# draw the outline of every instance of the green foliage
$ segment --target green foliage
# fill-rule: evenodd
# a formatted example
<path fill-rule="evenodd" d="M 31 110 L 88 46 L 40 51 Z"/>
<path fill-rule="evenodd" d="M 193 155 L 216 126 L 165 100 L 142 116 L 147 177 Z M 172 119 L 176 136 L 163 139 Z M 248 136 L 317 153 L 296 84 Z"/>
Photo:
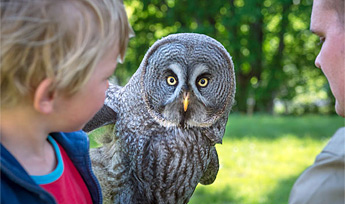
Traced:
<path fill-rule="evenodd" d="M 172 33 L 190 32 L 201 33 L 211 36 L 221 42 L 233 57 L 237 81 L 237 87 L 235 111 L 246 112 L 249 107 L 247 103 L 249 97 L 254 100 L 254 111 L 274 113 L 274 101 L 280 101 L 284 103 L 288 103 L 293 106 L 297 97 L 308 92 L 310 86 L 317 86 L 322 88 L 317 91 L 327 94 L 322 100 L 326 101 L 330 98 L 330 92 L 326 81 L 319 80 L 322 75 L 321 71 L 314 68 L 314 60 L 319 50 L 317 43 L 317 37 L 313 36 L 309 30 L 309 26 L 312 0 L 301 1 L 297 0 L 253 0 L 249 1 L 239 0 L 230 0 L 226 1 L 216 0 L 212 1 L 204 0 L 172 0 L 154 1 L 124 0 L 130 20 L 136 35 L 130 42 L 125 63 L 117 68 L 116 75 L 121 85 L 126 84 L 131 75 L 135 72 L 149 47 L 157 40 Z M 303 110 L 295 111 L 293 107 L 289 109 L 284 108 L 284 113 L 301 113 L 308 112 L 307 106 L 317 106 L 316 99 L 305 95 L 307 103 L 302 106 Z M 331 110 L 333 105 L 328 101 L 324 112 Z M 305 91 L 301 93 L 297 87 L 301 87 Z"/>
<path fill-rule="evenodd" d="M 336 116 L 312 116 L 314 115 L 299 117 L 274 117 L 266 115 L 255 115 L 251 117 L 235 114 L 231 114 L 227 126 L 226 131 L 222 145 L 216 145 L 219 157 L 220 167 L 216 180 L 213 184 L 205 186 L 199 184 L 190 201 L 191 204 L 219 204 L 223 203 L 244 204 L 264 204 L 268 203 L 281 204 L 287 203 L 290 191 L 295 181 L 304 170 L 313 163 L 316 156 L 339 127 L 344 126 L 344 119 Z M 107 127 L 98 129 L 90 134 L 91 147 L 97 146 L 93 138 L 98 138 L 100 134 L 111 131 L 111 128 Z"/>

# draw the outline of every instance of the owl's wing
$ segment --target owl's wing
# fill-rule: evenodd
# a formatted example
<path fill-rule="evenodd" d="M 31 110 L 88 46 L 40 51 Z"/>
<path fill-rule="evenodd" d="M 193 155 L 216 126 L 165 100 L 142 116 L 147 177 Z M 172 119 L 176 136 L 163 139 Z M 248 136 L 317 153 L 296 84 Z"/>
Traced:
<path fill-rule="evenodd" d="M 200 182 L 201 184 L 206 185 L 212 184 L 215 180 L 219 169 L 219 164 L 218 155 L 215 147 L 213 146 L 211 150 L 211 153 L 210 162 L 206 170 L 202 176 Z"/>
<path fill-rule="evenodd" d="M 89 132 L 97 128 L 110 124 L 115 124 L 116 120 L 117 113 L 118 107 L 117 108 L 118 93 L 119 91 L 122 87 L 116 85 L 110 84 L 109 83 L 109 87 L 106 93 L 106 98 L 103 106 L 89 122 L 84 126 L 83 130 L 87 132 Z"/>

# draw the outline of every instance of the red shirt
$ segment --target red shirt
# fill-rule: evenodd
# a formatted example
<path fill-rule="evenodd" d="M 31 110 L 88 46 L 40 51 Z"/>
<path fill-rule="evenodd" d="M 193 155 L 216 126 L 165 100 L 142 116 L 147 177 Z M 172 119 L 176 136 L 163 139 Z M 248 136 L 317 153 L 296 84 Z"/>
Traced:
<path fill-rule="evenodd" d="M 49 136 L 48 139 L 50 141 L 54 148 L 58 162 L 56 169 L 52 172 L 47 175 L 39 176 L 31 176 L 40 186 L 53 195 L 58 204 L 72 204 L 76 203 L 81 204 L 92 204 L 91 196 L 84 181 L 72 162 L 63 148 L 59 144 L 55 142 L 53 138 Z"/>

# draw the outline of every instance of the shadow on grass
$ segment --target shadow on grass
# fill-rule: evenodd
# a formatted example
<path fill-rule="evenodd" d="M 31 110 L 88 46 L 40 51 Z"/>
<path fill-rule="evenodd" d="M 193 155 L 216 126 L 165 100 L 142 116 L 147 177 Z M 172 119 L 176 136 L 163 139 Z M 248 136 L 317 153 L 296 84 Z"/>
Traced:
<path fill-rule="evenodd" d="M 232 115 L 230 114 L 225 133 L 224 137 L 236 139 L 250 138 L 271 139 L 277 139 L 283 137 L 287 135 L 291 135 L 295 136 L 299 138 L 311 138 L 321 140 L 327 139 L 331 137 L 336 131 L 336 130 L 344 125 L 345 120 L 338 116 L 324 116 L 312 115 L 300 117 L 288 116 L 279 116 L 259 115 L 255 115 L 251 117 L 243 115 L 234 114 Z"/>
<path fill-rule="evenodd" d="M 290 192 L 295 182 L 299 176 L 300 175 L 295 175 L 297 176 L 292 176 L 288 178 L 280 180 L 276 187 L 273 191 L 269 193 L 267 197 L 268 203 L 281 204 L 287 204 L 289 198 Z"/>
<path fill-rule="evenodd" d="M 236 191 L 232 190 L 231 186 L 227 186 L 224 188 L 222 188 L 218 191 L 207 189 L 207 187 L 197 188 L 192 197 L 189 204 L 211 204 L 209 203 L 216 204 L 250 204 L 244 200 L 246 199 L 242 199 L 236 196 Z M 260 203 L 275 204 L 287 204 L 292 187 L 299 175 L 296 175 L 279 181 L 276 188 L 274 190 L 267 194 L 267 199 L 264 199 L 268 202 L 261 202 L 249 203 L 252 204 Z"/>
<path fill-rule="evenodd" d="M 230 186 L 227 186 L 218 190 L 210 189 L 207 188 L 207 186 L 198 186 L 192 197 L 189 202 L 189 204 L 238 204 L 243 203 L 240 199 L 236 198 L 236 192 L 233 191 Z"/>

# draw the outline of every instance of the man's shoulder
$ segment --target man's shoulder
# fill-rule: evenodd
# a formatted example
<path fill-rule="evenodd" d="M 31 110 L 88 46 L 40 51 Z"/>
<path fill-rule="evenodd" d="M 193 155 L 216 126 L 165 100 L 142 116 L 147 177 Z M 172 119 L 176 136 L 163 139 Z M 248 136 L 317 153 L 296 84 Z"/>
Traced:
<path fill-rule="evenodd" d="M 332 137 L 328 143 L 323 150 L 321 154 L 325 153 L 327 154 L 331 154 L 335 156 L 344 157 L 345 153 L 345 127 L 341 127 L 343 128 L 338 129 L 334 135 Z"/>
<path fill-rule="evenodd" d="M 345 128 L 340 128 L 332 137 L 327 145 L 317 157 L 314 164 L 307 169 L 297 180 L 292 189 L 289 200 L 289 204 L 310 203 L 321 204 L 325 203 L 344 204 L 344 166 Z"/>

